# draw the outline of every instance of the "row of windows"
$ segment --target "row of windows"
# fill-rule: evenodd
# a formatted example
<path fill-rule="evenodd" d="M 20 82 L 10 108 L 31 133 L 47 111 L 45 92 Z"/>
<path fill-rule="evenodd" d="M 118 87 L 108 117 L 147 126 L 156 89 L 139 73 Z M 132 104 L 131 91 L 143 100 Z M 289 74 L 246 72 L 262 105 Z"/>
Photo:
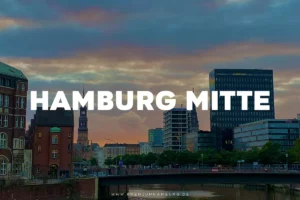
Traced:
<path fill-rule="evenodd" d="M 11 87 L 14 85 L 12 83 L 11 80 L 3 78 L 0 78 L 0 86 Z M 21 91 L 25 91 L 25 83 L 22 83 L 21 85 Z M 17 84 L 17 90 L 19 90 L 20 88 L 19 89 L 19 84 Z"/>
<path fill-rule="evenodd" d="M 10 105 L 10 99 L 8 95 L 4 95 L 0 94 L 0 107 L 4 106 L 5 107 L 9 107 Z M 20 108 L 24 109 L 25 107 L 25 102 L 26 98 L 24 97 L 20 97 L 16 96 L 16 108 Z"/>
<path fill-rule="evenodd" d="M 230 112 L 227 111 L 223 112 L 217 111 L 219 112 L 211 112 L 211 115 L 214 116 L 273 116 L 274 114 L 274 112 L 266 111 L 268 112 L 264 111 L 258 111 L 254 112 L 252 111 L 238 112 L 234 111 Z"/>
<path fill-rule="evenodd" d="M 51 155 L 53 156 L 51 156 L 53 159 L 58 158 L 58 150 L 54 149 L 54 151 L 53 149 Z M 39 143 L 37 147 L 37 151 L 38 153 L 42 152 L 42 147 Z M 68 153 L 72 152 L 71 151 L 71 144 L 68 144 Z"/>
<path fill-rule="evenodd" d="M 232 90 L 234 88 L 239 90 L 243 90 L 248 89 L 246 90 L 253 89 L 269 89 L 273 88 L 273 85 L 271 84 L 255 84 L 257 83 L 253 84 L 249 84 L 248 82 L 244 84 L 238 83 L 225 83 L 217 84 L 216 83 L 215 88 L 217 88 L 217 90 L 226 89 L 230 89 Z"/>
<path fill-rule="evenodd" d="M 39 138 L 41 138 L 43 134 L 41 133 L 43 132 L 39 132 L 38 135 Z M 72 132 L 69 132 L 68 135 L 69 139 L 72 135 Z M 58 135 L 54 135 L 52 136 L 56 136 Z"/>
<path fill-rule="evenodd" d="M 24 128 L 25 117 L 17 116 L 15 116 L 15 127 L 18 128 Z M 8 127 L 9 117 L 8 115 L 1 115 L 0 113 L 0 127 Z"/>
<path fill-rule="evenodd" d="M 13 145 L 13 149 L 24 149 L 25 147 L 25 139 L 23 138 L 14 138 L 13 141 L 14 141 Z M 7 147 L 8 141 L 7 134 L 5 133 L 0 133 L 0 149 L 6 149 Z"/>
<path fill-rule="evenodd" d="M 231 77 L 218 77 L 217 76 L 216 81 L 225 82 L 241 82 L 262 83 L 271 83 L 273 82 L 272 78 L 267 78 L 263 77 L 257 78 L 259 77 L 248 77 L 250 76 L 244 77 L 238 77 L 235 76 Z"/>

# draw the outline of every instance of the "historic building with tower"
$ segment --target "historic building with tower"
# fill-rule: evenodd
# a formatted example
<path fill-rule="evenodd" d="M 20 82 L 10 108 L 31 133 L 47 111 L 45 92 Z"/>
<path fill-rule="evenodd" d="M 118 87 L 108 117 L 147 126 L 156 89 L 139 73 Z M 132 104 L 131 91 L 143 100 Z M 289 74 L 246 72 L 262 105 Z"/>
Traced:
<path fill-rule="evenodd" d="M 77 142 L 78 143 L 74 144 L 74 151 L 73 153 L 74 157 L 79 157 L 86 160 L 90 160 L 93 156 L 94 158 L 94 151 L 99 147 L 101 147 L 96 143 L 92 143 L 92 140 L 90 143 L 88 136 L 88 127 L 87 106 L 82 107 L 81 105 L 80 109 L 80 113 L 78 127 L 78 137 Z M 85 95 L 84 89 L 83 88 L 83 98 Z"/>

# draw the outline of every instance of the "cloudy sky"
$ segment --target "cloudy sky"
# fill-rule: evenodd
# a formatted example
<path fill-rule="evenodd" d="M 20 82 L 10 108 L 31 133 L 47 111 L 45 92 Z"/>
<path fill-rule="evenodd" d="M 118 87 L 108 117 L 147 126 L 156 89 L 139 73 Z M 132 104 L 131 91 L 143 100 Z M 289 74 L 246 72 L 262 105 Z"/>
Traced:
<path fill-rule="evenodd" d="M 49 90 L 53 94 L 60 89 L 68 93 L 74 90 L 81 90 L 84 83 L 86 90 L 128 91 L 149 90 L 155 93 L 164 90 L 173 91 L 177 96 L 178 105 L 186 102 L 183 98 L 186 91 L 194 87 L 196 91 L 208 90 L 208 73 L 215 68 L 254 68 L 273 69 L 275 78 L 276 118 L 294 118 L 300 111 L 300 11 L 300 0 L 294 0 L 152 0 L 127 0 L 121 1 L 107 0 L 0 0 L 0 61 L 21 69 L 29 79 L 29 90 Z M 130 142 L 147 141 L 147 132 L 148 128 L 163 127 L 162 111 L 157 111 L 139 112 L 133 110 L 129 112 L 121 112 L 116 110 L 103 112 L 94 111 L 89 113 L 89 129 L 90 139 L 103 145 L 106 137 L 119 142 Z M 209 129 L 209 111 L 197 111 L 201 129 Z M 28 109 L 28 122 L 34 113 Z M 78 112 L 75 112 L 76 130 Z"/>

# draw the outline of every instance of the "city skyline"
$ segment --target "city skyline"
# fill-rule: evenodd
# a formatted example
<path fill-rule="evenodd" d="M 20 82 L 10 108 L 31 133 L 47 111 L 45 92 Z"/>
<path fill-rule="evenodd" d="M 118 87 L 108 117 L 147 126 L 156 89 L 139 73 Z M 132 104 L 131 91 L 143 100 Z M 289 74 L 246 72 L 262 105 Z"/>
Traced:
<path fill-rule="evenodd" d="M 0 44 L 0 61 L 22 70 L 29 80 L 29 90 L 48 90 L 53 93 L 59 90 L 70 92 L 74 90 L 80 91 L 84 83 L 86 90 L 128 91 L 149 90 L 155 93 L 165 90 L 175 92 L 178 105 L 185 104 L 185 92 L 195 87 L 195 92 L 209 89 L 209 72 L 213 69 L 237 68 L 254 69 L 274 69 L 275 118 L 295 118 L 300 111 L 299 106 L 300 98 L 297 92 L 300 88 L 300 38 L 300 22 L 295 19 L 300 18 L 298 10 L 300 1 L 293 0 L 284 2 L 273 0 L 262 2 L 257 0 L 239 1 L 214 0 L 207 2 L 192 1 L 188 4 L 163 1 L 158 3 L 143 1 L 135 4 L 106 1 L 91 1 L 87 2 L 77 1 L 70 5 L 63 1 L 52 3 L 46 0 L 42 0 L 32 7 L 24 1 L 19 0 L 10 3 L 6 1 L 0 2 L 1 13 L 0 18 Z M 134 111 L 124 112 L 113 110 L 106 112 L 88 112 L 89 139 L 103 145 L 106 137 L 122 143 L 136 143 L 147 140 L 148 129 L 163 127 L 163 111 Z M 209 131 L 209 111 L 197 110 L 200 129 Z M 27 104 L 27 126 L 34 113 Z M 79 111 L 74 114 L 75 131 L 78 127 Z M 76 130 L 74 141 L 78 140 Z"/>

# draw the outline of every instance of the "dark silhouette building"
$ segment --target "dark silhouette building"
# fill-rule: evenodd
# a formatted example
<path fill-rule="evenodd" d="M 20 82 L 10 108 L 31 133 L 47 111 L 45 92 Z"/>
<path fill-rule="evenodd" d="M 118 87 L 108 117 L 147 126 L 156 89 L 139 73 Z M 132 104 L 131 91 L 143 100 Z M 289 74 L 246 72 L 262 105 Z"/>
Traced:
<path fill-rule="evenodd" d="M 210 107 L 210 121 L 211 131 L 216 134 L 216 143 L 217 149 L 225 149 L 232 150 L 233 128 L 246 123 L 267 119 L 275 119 L 274 104 L 274 97 L 273 74 L 273 70 L 245 69 L 215 69 L 209 73 L 209 77 L 210 91 L 253 91 L 253 96 L 248 98 L 248 110 L 246 111 L 241 110 L 241 97 L 232 97 L 231 102 L 231 111 L 224 110 L 224 97 L 220 97 L 218 103 L 218 110 L 214 111 Z M 270 107 L 270 111 L 254 111 L 254 91 L 270 91 L 269 103 Z"/>
<path fill-rule="evenodd" d="M 0 178 L 6 178 L 9 174 L 18 175 L 24 172 L 24 159 L 25 137 L 26 115 L 27 96 L 28 86 L 28 80 L 23 73 L 19 70 L 6 64 L 0 62 Z"/>

